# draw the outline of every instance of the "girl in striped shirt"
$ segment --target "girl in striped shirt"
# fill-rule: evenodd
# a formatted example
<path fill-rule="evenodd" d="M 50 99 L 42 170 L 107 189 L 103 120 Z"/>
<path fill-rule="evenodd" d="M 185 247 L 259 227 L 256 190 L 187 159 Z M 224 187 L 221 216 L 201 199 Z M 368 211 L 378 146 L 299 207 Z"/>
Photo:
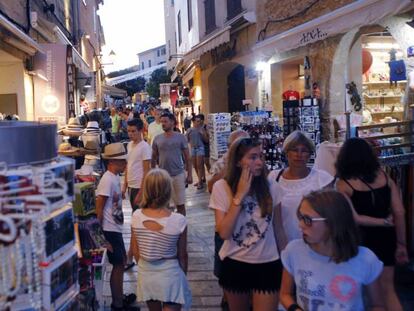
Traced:
<path fill-rule="evenodd" d="M 160 169 L 152 169 L 145 177 L 142 188 L 142 199 L 140 203 L 141 208 L 134 212 L 132 218 L 132 247 L 135 259 L 138 263 L 138 279 L 137 292 L 138 300 L 146 302 L 150 310 L 181 310 L 182 305 L 185 309 L 190 308 L 191 300 L 191 294 L 185 274 L 187 270 L 186 232 L 187 220 L 183 215 L 172 212 L 169 208 L 172 188 L 171 179 L 167 171 Z"/>

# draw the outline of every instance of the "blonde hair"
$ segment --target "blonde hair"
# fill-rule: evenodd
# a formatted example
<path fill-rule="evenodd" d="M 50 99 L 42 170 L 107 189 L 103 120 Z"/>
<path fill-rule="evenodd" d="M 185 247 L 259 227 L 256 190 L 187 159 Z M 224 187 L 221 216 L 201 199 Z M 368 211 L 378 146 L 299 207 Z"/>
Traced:
<path fill-rule="evenodd" d="M 141 208 L 148 208 L 152 207 L 159 208 L 166 207 L 169 203 L 171 198 L 172 188 L 172 180 L 170 176 L 167 171 L 162 169 L 157 168 L 155 169 L 151 169 L 146 176 L 143 182 L 142 189 L 142 198 L 139 204 Z"/>

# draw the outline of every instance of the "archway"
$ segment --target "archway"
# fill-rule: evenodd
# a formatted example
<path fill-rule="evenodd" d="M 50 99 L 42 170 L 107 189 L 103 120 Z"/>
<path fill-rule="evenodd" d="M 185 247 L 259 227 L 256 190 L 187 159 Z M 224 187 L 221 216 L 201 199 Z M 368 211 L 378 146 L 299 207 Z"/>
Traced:
<path fill-rule="evenodd" d="M 227 62 L 217 66 L 209 76 L 208 79 L 208 92 L 209 110 L 211 113 L 224 112 L 231 112 L 243 110 L 243 108 L 241 100 L 244 99 L 245 94 L 244 67 L 237 63 L 231 62 Z"/>

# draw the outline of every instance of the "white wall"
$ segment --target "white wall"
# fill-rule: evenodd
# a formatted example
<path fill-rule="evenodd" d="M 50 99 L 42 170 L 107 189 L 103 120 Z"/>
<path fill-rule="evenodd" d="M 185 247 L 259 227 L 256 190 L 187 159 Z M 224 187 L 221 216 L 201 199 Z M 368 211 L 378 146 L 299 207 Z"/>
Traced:
<path fill-rule="evenodd" d="M 0 94 L 17 94 L 18 112 L 19 116 L 21 120 L 27 120 L 26 111 L 25 84 L 24 81 L 24 67 L 22 62 L 17 63 L 1 63 L 0 74 Z"/>
<path fill-rule="evenodd" d="M 140 69 L 141 70 L 150 68 L 149 64 L 149 60 L 151 60 L 151 67 L 153 67 L 160 64 L 161 63 L 166 63 L 167 58 L 166 51 L 166 46 L 164 45 L 147 51 L 142 52 L 138 54 L 138 58 Z M 144 68 L 142 68 L 142 62 L 144 62 Z M 162 54 L 162 50 L 164 50 L 165 54 Z M 158 50 L 159 52 L 159 57 L 158 54 Z"/>
<path fill-rule="evenodd" d="M 203 10 L 199 11 L 199 5 L 200 1 L 196 0 L 191 0 L 192 18 L 192 26 L 190 30 L 189 28 L 188 13 L 187 0 L 175 0 L 175 28 L 177 47 L 177 54 L 184 54 L 189 51 L 190 51 L 192 47 L 198 44 L 200 39 L 199 31 L 200 21 L 200 13 L 204 13 L 204 6 L 203 2 L 201 2 Z M 179 11 L 181 14 L 181 27 L 182 41 L 179 46 L 178 33 L 178 15 Z"/>
<path fill-rule="evenodd" d="M 174 55 L 177 54 L 177 46 L 175 30 L 175 9 L 173 4 L 171 0 L 164 0 L 164 14 L 165 26 L 166 48 L 167 70 L 172 69 L 176 64 L 178 60 L 177 58 L 173 58 L 169 59 L 170 55 Z"/>

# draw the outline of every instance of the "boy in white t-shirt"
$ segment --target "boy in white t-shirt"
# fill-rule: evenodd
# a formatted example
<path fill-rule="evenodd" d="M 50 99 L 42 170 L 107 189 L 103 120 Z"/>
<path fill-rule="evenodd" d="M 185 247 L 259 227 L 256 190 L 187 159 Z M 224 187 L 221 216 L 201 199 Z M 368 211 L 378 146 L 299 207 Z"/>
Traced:
<path fill-rule="evenodd" d="M 123 197 L 128 189 L 129 194 L 129 198 L 133 212 L 138 208 L 138 202 L 141 195 L 140 191 L 142 182 L 150 169 L 151 163 L 151 156 L 152 150 L 150 146 L 143 138 L 142 132 L 144 127 L 143 121 L 140 119 L 133 119 L 127 122 L 128 135 L 131 141 L 127 145 L 128 156 L 127 161 L 127 168 L 125 172 L 125 180 L 122 191 Z M 133 254 L 130 246 L 127 258 L 127 263 L 125 267 L 125 271 L 135 266 L 132 260 Z"/>
<path fill-rule="evenodd" d="M 102 226 L 104 235 L 108 243 L 107 253 L 109 262 L 113 265 L 110 279 L 110 283 L 112 298 L 111 310 L 124 310 L 123 297 L 123 280 L 124 266 L 126 262 L 126 253 L 122 235 L 122 231 L 124 220 L 122 209 L 122 195 L 119 174 L 125 170 L 126 164 L 127 154 L 122 143 L 114 143 L 106 146 L 105 151 L 102 155 L 103 159 L 108 160 L 107 170 L 102 177 L 96 191 L 96 209 L 97 217 Z"/>

